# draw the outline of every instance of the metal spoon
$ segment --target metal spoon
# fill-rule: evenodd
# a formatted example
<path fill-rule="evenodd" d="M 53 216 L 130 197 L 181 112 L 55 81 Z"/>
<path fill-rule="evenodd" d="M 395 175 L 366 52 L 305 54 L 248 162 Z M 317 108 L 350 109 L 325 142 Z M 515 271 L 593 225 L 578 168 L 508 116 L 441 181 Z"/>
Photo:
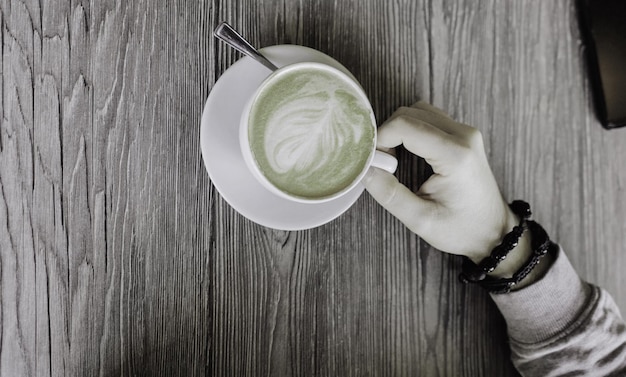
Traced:
<path fill-rule="evenodd" d="M 230 46 L 244 54 L 259 62 L 269 69 L 273 71 L 277 70 L 278 68 L 259 52 L 226 22 L 223 22 L 218 25 L 214 31 L 214 36 L 223 41 Z"/>

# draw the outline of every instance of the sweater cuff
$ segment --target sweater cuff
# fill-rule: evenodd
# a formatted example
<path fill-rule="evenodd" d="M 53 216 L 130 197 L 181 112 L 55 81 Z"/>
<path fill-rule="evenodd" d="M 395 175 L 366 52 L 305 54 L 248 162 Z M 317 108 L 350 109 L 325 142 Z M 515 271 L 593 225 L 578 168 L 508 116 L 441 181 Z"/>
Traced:
<path fill-rule="evenodd" d="M 522 289 L 505 294 L 492 294 L 491 296 L 506 320 L 508 329 L 509 337 L 516 342 L 529 344 L 544 341 L 560 333 L 576 320 L 579 314 L 583 310 L 592 293 L 590 285 L 582 281 L 573 268 L 560 246 L 553 264 L 541 279 Z"/>

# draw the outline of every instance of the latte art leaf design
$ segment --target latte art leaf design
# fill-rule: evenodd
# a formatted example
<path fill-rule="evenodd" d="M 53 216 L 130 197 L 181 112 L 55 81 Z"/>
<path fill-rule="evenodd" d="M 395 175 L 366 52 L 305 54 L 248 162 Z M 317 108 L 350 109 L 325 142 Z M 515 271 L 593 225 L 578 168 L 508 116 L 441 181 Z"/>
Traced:
<path fill-rule="evenodd" d="M 349 84 L 327 72 L 312 69 L 308 72 L 298 71 L 286 74 L 266 89 L 267 95 L 259 97 L 253 107 L 250 119 L 250 137 L 253 154 L 261 171 L 276 187 L 293 195 L 304 197 L 321 197 L 333 194 L 350 185 L 363 169 L 373 148 L 374 128 L 370 107 Z"/>
<path fill-rule="evenodd" d="M 300 92 L 302 96 L 279 108 L 268 120 L 268 127 L 266 133 L 266 151 L 269 162 L 273 170 L 279 173 L 286 173 L 292 170 L 298 174 L 309 175 L 314 174 L 319 169 L 335 160 L 342 147 L 348 143 L 357 144 L 362 135 L 362 128 L 357 124 L 363 121 L 355 118 L 352 114 L 346 111 L 347 106 L 340 101 L 341 96 L 327 91 L 317 91 L 310 86 L 305 88 Z"/>

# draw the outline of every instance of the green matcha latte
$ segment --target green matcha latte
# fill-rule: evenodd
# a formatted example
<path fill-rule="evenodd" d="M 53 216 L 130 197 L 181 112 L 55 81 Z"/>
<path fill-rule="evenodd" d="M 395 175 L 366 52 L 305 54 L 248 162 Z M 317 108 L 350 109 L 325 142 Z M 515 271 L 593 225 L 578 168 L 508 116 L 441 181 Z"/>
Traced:
<path fill-rule="evenodd" d="M 347 78 L 333 70 L 306 65 L 299 68 L 289 69 L 275 74 L 260 91 L 252 104 L 248 120 L 248 135 L 251 152 L 257 166 L 261 172 L 275 187 L 291 196 L 306 199 L 320 199 L 331 196 L 348 188 L 364 171 L 374 148 L 375 138 L 375 125 L 371 108 L 368 101 Z"/>

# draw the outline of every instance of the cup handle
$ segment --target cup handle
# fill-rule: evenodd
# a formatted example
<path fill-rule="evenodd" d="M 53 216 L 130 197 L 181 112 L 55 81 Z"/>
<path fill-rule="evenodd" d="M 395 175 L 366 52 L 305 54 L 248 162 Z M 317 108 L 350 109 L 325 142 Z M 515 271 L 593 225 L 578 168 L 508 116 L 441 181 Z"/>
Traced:
<path fill-rule="evenodd" d="M 398 164 L 398 160 L 392 155 L 388 153 L 379 150 L 375 150 L 375 153 L 372 161 L 371 166 L 385 170 L 392 174 L 396 171 Z"/>

